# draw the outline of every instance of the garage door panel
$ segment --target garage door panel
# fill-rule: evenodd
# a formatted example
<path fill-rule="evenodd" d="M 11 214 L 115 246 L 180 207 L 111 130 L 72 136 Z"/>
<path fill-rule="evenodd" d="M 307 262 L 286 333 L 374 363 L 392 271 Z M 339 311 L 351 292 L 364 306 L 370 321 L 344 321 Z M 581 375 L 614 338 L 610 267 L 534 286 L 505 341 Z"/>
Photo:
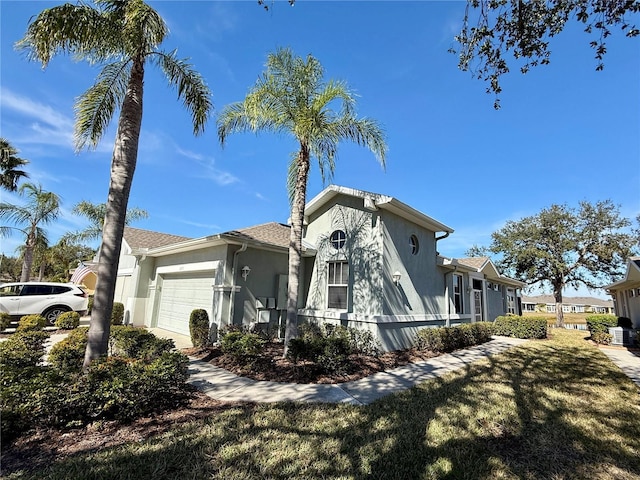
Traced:
<path fill-rule="evenodd" d="M 213 296 L 214 271 L 205 273 L 175 274 L 163 276 L 157 326 L 161 328 L 183 334 L 189 335 L 189 318 L 192 311 L 199 308 L 205 309 L 211 319 Z"/>

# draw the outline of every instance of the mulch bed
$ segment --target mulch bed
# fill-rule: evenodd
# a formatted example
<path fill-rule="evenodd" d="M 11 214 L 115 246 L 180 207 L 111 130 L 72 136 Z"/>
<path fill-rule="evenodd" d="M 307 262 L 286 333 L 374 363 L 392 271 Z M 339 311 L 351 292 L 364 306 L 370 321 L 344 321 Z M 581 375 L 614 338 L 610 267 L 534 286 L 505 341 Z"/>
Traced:
<path fill-rule="evenodd" d="M 238 375 L 258 380 L 265 380 L 278 382 L 331 384 L 346 382 L 363 378 L 378 372 L 389 370 L 400 366 L 434 357 L 434 353 L 412 349 L 384 353 L 377 355 L 354 354 L 349 356 L 345 364 L 338 373 L 326 373 L 315 363 L 307 361 L 301 361 L 294 363 L 283 357 L 284 347 L 282 343 L 276 342 L 268 342 L 261 356 L 251 362 L 239 362 L 233 357 L 223 353 L 219 347 L 182 349 L 183 353 L 229 371 Z"/>

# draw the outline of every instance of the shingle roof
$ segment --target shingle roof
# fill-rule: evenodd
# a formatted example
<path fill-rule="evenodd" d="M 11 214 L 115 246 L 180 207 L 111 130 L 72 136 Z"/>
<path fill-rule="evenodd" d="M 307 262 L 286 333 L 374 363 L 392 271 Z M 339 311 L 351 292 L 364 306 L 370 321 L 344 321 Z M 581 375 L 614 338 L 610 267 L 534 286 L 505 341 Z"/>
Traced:
<path fill-rule="evenodd" d="M 613 300 L 607 300 L 591 297 L 573 297 L 563 296 L 563 304 L 572 305 L 581 305 L 604 306 L 613 307 Z M 522 302 L 527 303 L 555 304 L 555 300 L 554 296 L 550 295 L 526 296 L 522 295 Z"/>
<path fill-rule="evenodd" d="M 484 266 L 488 259 L 488 257 L 472 257 L 466 258 L 457 259 L 457 262 L 461 264 L 475 269 L 479 269 Z"/>
<path fill-rule="evenodd" d="M 223 235 L 235 237 L 241 240 L 251 240 L 262 243 L 285 248 L 288 248 L 290 237 L 290 227 L 286 225 L 275 222 L 272 222 L 259 225 L 231 231 L 223 233 Z"/>
<path fill-rule="evenodd" d="M 129 227 L 125 227 L 124 232 L 124 238 L 127 243 L 132 249 L 143 248 L 154 248 L 169 245 L 190 239 L 189 237 L 185 237 Z"/>

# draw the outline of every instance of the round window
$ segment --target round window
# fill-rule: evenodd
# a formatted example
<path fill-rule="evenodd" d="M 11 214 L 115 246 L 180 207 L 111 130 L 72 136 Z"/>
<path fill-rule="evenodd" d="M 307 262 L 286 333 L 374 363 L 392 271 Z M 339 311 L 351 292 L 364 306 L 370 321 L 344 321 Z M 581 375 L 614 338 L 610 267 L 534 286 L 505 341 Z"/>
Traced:
<path fill-rule="evenodd" d="M 419 250 L 419 244 L 418 239 L 415 235 L 411 235 L 410 240 L 410 247 L 412 255 L 417 255 L 417 254 Z"/>
<path fill-rule="evenodd" d="M 346 240 L 346 235 L 344 231 L 340 230 L 336 230 L 331 234 L 330 239 L 332 246 L 336 249 L 340 249 L 344 247 Z"/>

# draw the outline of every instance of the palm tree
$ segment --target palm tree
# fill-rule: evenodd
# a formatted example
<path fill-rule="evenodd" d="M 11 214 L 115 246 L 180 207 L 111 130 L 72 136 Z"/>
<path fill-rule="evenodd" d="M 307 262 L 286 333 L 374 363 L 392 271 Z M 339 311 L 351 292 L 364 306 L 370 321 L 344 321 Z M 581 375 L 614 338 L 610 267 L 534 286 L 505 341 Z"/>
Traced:
<path fill-rule="evenodd" d="M 29 199 L 26 205 L 22 206 L 6 203 L 0 203 L 0 218 L 5 219 L 19 226 L 24 225 L 25 228 L 5 226 L 0 227 L 0 235 L 9 236 L 13 230 L 17 230 L 25 235 L 25 239 L 22 271 L 20 281 L 24 282 L 29 281 L 33 259 L 34 252 L 38 244 L 47 244 L 46 232 L 40 227 L 57 219 L 59 212 L 60 199 L 55 193 L 43 191 L 42 186 L 24 182 L 18 189 L 19 195 L 26 195 Z"/>
<path fill-rule="evenodd" d="M 170 85 L 176 88 L 178 95 L 192 116 L 194 134 L 201 134 L 212 109 L 211 94 L 203 79 L 186 60 L 177 59 L 175 51 L 167 53 L 157 49 L 168 34 L 165 22 L 155 10 L 141 0 L 94 0 L 95 7 L 83 1 L 75 5 L 67 4 L 44 10 L 30 22 L 25 37 L 17 44 L 18 48 L 27 50 L 30 59 L 40 61 L 45 67 L 56 53 L 74 54 L 74 58 L 103 65 L 94 85 L 80 96 L 75 105 L 76 115 L 75 136 L 76 148 L 96 147 L 110 122 L 116 109 L 120 110 L 111 166 L 111 175 L 99 256 L 98 275 L 84 364 L 85 369 L 91 361 L 107 353 L 111 313 L 128 200 L 136 165 L 143 109 L 143 91 L 145 68 L 150 62 L 161 69 Z"/>
<path fill-rule="evenodd" d="M 326 83 L 323 79 L 324 72 L 320 62 L 309 54 L 306 59 L 295 56 L 290 49 L 279 49 L 268 57 L 265 71 L 242 102 L 233 103 L 225 107 L 218 118 L 218 137 L 223 146 L 229 133 L 269 131 L 293 136 L 299 145 L 298 150 L 293 153 L 289 167 L 288 188 L 291 205 L 291 233 L 289 247 L 288 290 L 287 316 L 284 345 L 288 346 L 289 340 L 297 336 L 297 318 L 299 275 L 301 256 L 302 230 L 311 157 L 317 159 L 324 181 L 325 173 L 333 175 L 338 144 L 342 141 L 349 140 L 370 149 L 384 167 L 387 147 L 382 129 L 374 120 L 356 117 L 354 96 L 345 83 L 331 80 Z M 340 101 L 341 111 L 336 111 L 331 107 Z"/>
<path fill-rule="evenodd" d="M 88 227 L 81 231 L 65 234 L 64 239 L 70 242 L 83 242 L 100 239 L 102 234 L 106 213 L 106 203 L 94 204 L 88 201 L 83 200 L 74 206 L 72 210 L 74 214 L 82 216 L 88 219 L 90 223 Z M 127 209 L 125 219 L 125 225 L 128 225 L 137 220 L 149 218 L 148 211 L 135 207 Z"/>
<path fill-rule="evenodd" d="M 4 138 L 0 138 L 0 167 L 1 173 L 0 182 L 0 186 L 10 191 L 17 191 L 17 184 L 20 178 L 28 178 L 28 175 L 25 171 L 17 169 L 20 167 L 29 163 L 28 160 L 17 157 L 18 151 Z"/>

